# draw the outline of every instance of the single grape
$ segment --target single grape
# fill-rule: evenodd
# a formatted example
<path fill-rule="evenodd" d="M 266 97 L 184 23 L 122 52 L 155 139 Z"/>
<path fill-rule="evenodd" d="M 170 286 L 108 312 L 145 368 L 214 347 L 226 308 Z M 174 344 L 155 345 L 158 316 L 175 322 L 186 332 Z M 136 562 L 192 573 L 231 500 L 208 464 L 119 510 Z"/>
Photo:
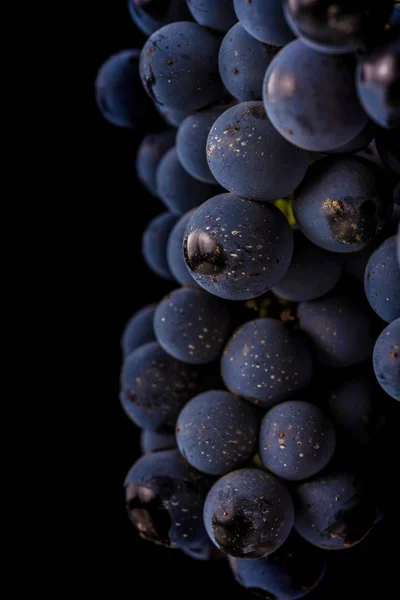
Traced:
<path fill-rule="evenodd" d="M 161 160 L 156 173 L 157 191 L 160 198 L 167 208 L 173 213 L 180 216 L 192 209 L 198 206 L 222 190 L 218 185 L 213 185 L 196 180 L 183 169 L 179 161 L 176 147 L 169 150 Z"/>
<path fill-rule="evenodd" d="M 156 171 L 160 161 L 164 155 L 175 143 L 176 132 L 170 129 L 158 133 L 145 135 L 138 149 L 136 157 L 136 171 L 139 179 L 146 189 L 153 195 L 157 197 L 156 180 Z"/>
<path fill-rule="evenodd" d="M 253 200 L 272 201 L 289 194 L 299 185 L 305 174 L 308 162 L 308 154 L 290 144 L 277 133 L 267 116 L 262 102 L 244 102 L 228 109 L 216 120 L 209 133 L 207 144 L 207 157 L 209 166 L 216 180 L 226 189 L 233 193 Z"/>
<path fill-rule="evenodd" d="M 285 217 L 276 207 L 270 204 L 249 201 L 230 194 L 222 194 L 212 198 L 200 206 L 189 219 L 184 238 L 184 257 L 192 276 L 198 284 L 212 294 L 231 300 L 243 300 L 259 296 L 275 285 L 284 275 L 290 263 L 293 245 L 293 234 Z"/>
<path fill-rule="evenodd" d="M 392 197 L 382 172 L 369 161 L 355 156 L 341 157 L 326 157 L 313 163 L 308 170 L 306 176 L 294 194 L 293 209 L 296 222 L 305 236 L 315 244 L 329 251 L 343 253 L 360 251 L 376 236 L 379 224 L 390 216 L 392 209 Z"/>
<path fill-rule="evenodd" d="M 375 374 L 379 384 L 387 394 L 396 400 L 400 401 L 400 317 L 389 324 L 382 332 L 379 336 L 374 347 L 373 358 L 373 365 Z"/>
<path fill-rule="evenodd" d="M 206 106 L 216 101 L 221 93 L 222 87 L 218 71 L 218 55 L 220 43 L 217 35 L 195 23 L 187 22 L 176 22 L 165 26 L 153 33 L 145 44 L 140 55 L 140 73 L 145 89 L 154 102 L 172 109 L 185 110 L 196 110 Z"/>
<path fill-rule="evenodd" d="M 259 41 L 270 44 L 281 46 L 291 41 L 294 37 L 287 24 L 283 13 L 282 4 L 282 0 L 234 0 L 234 6 L 238 19 L 247 32 Z"/>
<path fill-rule="evenodd" d="M 260 457 L 265 467 L 278 477 L 292 481 L 297 481 L 311 477 L 327 466 L 334 454 L 336 438 L 334 429 L 330 418 L 315 405 L 302 401 L 288 401 L 279 404 L 270 409 L 264 417 L 261 424 L 259 450 Z"/>
<path fill-rule="evenodd" d="M 152 304 L 142 308 L 133 315 L 127 323 L 123 331 L 121 339 L 121 347 L 124 359 L 137 348 L 149 342 L 155 341 L 155 337 L 153 327 L 153 322 L 156 305 Z"/>
<path fill-rule="evenodd" d="M 112 124 L 116 126 L 138 130 L 156 130 L 160 128 L 161 122 L 151 102 L 144 91 L 139 74 L 139 60 L 140 50 L 134 49 L 127 49 L 113 55 L 106 60 L 100 68 L 95 81 L 95 98 L 97 106 L 104 118 Z"/>
<path fill-rule="evenodd" d="M 223 84 L 234 97 L 243 102 L 262 99 L 262 89 L 265 72 L 272 59 L 279 52 L 279 47 L 263 43 L 257 40 L 248 33 L 241 24 L 237 23 L 228 32 L 222 42 L 219 53 L 219 70 Z"/>
<path fill-rule="evenodd" d="M 188 7 L 195 20 L 204 27 L 208 27 L 219 32 L 225 33 L 236 23 L 237 19 L 233 6 L 233 0 L 187 0 Z"/>
<path fill-rule="evenodd" d="M 366 268 L 364 281 L 365 293 L 370 304 L 374 311 L 383 319 L 389 323 L 400 317 L 400 267 L 397 260 L 396 251 L 396 236 L 392 236 L 380 245 L 371 255 Z"/>
<path fill-rule="evenodd" d="M 130 519 L 142 537 L 149 541 L 173 548 L 197 547 L 204 539 L 205 533 L 202 517 L 204 498 L 210 485 L 210 480 L 203 475 L 191 468 L 181 456 L 177 450 L 166 450 L 143 455 L 133 466 L 128 473 L 124 482 L 126 507 Z"/>
<path fill-rule="evenodd" d="M 208 380 L 204 371 L 197 367 L 180 362 L 171 357 L 155 342 L 150 342 L 132 352 L 123 365 L 121 375 L 121 394 L 120 399 L 127 416 L 132 419 L 134 423 L 145 429 L 154 431 L 164 427 L 174 427 L 178 414 L 188 400 L 201 392 L 214 387 L 213 382 Z"/>
<path fill-rule="evenodd" d="M 158 343 L 169 355 L 185 363 L 192 364 L 206 364 L 219 358 L 222 352 L 223 346 L 229 334 L 231 326 L 231 317 L 229 307 L 226 302 L 200 289 L 187 287 L 175 290 L 164 298 L 157 307 L 154 316 L 154 330 Z"/>
<path fill-rule="evenodd" d="M 185 118 L 179 126 L 176 142 L 177 155 L 181 165 L 189 175 L 200 181 L 210 184 L 217 185 L 217 181 L 212 174 L 208 165 L 206 151 L 207 137 L 212 126 L 218 117 L 226 110 L 226 106 L 220 105 L 198 112 Z"/>
<path fill-rule="evenodd" d="M 257 451 L 257 445 L 259 422 L 253 407 L 229 393 L 224 391 L 209 391 L 195 397 L 184 406 L 178 418 L 176 428 L 176 435 L 178 447 L 181 453 L 191 466 L 202 472 L 212 475 L 222 475 L 238 468 L 249 462 Z"/>
<path fill-rule="evenodd" d="M 148 225 L 143 233 L 142 242 L 142 254 L 148 267 L 157 275 L 165 279 L 173 279 L 167 262 L 166 251 L 167 242 L 172 229 L 178 220 L 178 217 L 168 212 L 164 212 L 154 218 Z"/>
<path fill-rule="evenodd" d="M 368 118 L 361 106 L 355 88 L 355 58 L 351 55 L 329 55 L 318 52 L 309 47 L 300 40 L 295 40 L 283 48 L 272 60 L 266 72 L 263 87 L 263 98 L 268 117 L 279 133 L 290 142 L 298 147 L 317 152 L 322 152 L 335 149 L 355 138 L 367 124 Z"/>
<path fill-rule="evenodd" d="M 377 518 L 377 510 L 371 494 L 362 481 L 350 473 L 330 473 L 299 484 L 296 488 L 295 495 L 296 506 L 295 529 L 306 541 L 324 550 L 340 550 L 351 548 L 364 539 L 372 528 Z"/>
<path fill-rule="evenodd" d="M 331 54 L 352 53 L 364 48 L 367 42 L 376 37 L 383 29 L 390 15 L 392 6 L 392 0 L 383 0 L 379 2 L 375 0 L 309 0 L 283 0 L 284 12 L 288 23 L 295 34 L 301 37 L 304 42 L 319 51 Z"/>
<path fill-rule="evenodd" d="M 241 558 L 261 558 L 276 551 L 287 539 L 293 526 L 294 512 L 291 498 L 285 487 L 278 479 L 266 472 L 256 469 L 240 469 L 223 476 L 213 485 L 207 496 L 204 507 L 204 522 L 207 533 L 217 547 L 230 556 Z"/>
<path fill-rule="evenodd" d="M 312 243 L 297 229 L 294 233 L 294 247 L 293 258 L 287 271 L 277 285 L 273 287 L 273 292 L 280 297 L 296 302 L 300 302 L 312 300 L 320 297 L 329 292 L 337 283 L 341 274 L 342 262 L 340 255 L 336 255 L 321 248 Z"/>
<path fill-rule="evenodd" d="M 303 339 L 297 332 L 289 330 L 282 322 L 269 318 L 267 319 L 257 319 L 247 322 L 236 331 L 226 345 L 221 361 L 221 374 L 226 386 L 232 393 L 240 396 L 251 402 L 264 408 L 268 408 L 294 395 L 305 387 L 310 381 L 312 374 L 312 362 L 311 355 Z"/>
<path fill-rule="evenodd" d="M 371 357 L 374 344 L 373 316 L 364 304 L 343 296 L 333 296 L 310 302 L 300 303 L 298 307 L 298 315 L 300 327 L 309 337 L 313 343 L 318 360 L 324 365 L 333 368 L 342 368 L 360 363 Z"/>
<path fill-rule="evenodd" d="M 275 552 L 261 559 L 251 560 L 229 557 L 229 563 L 236 581 L 250 592 L 265 600 L 297 600 L 308 594 L 315 589 L 324 576 L 327 565 L 326 556 L 312 545 L 308 544 L 296 533 L 292 533 L 287 541 Z"/>

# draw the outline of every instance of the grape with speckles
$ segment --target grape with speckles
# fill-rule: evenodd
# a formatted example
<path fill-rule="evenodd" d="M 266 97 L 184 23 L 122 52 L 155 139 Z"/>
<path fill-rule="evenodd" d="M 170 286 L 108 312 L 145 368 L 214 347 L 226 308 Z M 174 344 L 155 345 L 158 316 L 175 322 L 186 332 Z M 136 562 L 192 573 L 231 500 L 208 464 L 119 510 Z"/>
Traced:
<path fill-rule="evenodd" d="M 257 405 L 268 408 L 291 397 L 304 388 L 311 379 L 313 368 L 311 354 L 304 340 L 300 334 L 287 328 L 283 323 L 274 319 L 255 319 L 244 324 L 236 331 L 226 345 L 221 361 L 221 374 L 226 386 L 232 393 L 236 394 Z"/>
<path fill-rule="evenodd" d="M 236 581 L 250 592 L 265 600 L 297 600 L 308 594 L 315 589 L 324 576 L 327 565 L 326 555 L 311 545 L 306 543 L 300 536 L 293 532 L 283 546 L 272 554 L 260 559 L 252 560 L 229 558 L 229 563 Z"/>
<path fill-rule="evenodd" d="M 156 172 L 160 161 L 164 155 L 170 148 L 174 146 L 176 134 L 175 130 L 168 130 L 148 135 L 144 137 L 138 149 L 136 157 L 136 171 L 139 179 L 144 186 L 152 195 L 157 197 L 156 180 Z"/>
<path fill-rule="evenodd" d="M 163 427 L 174 427 L 180 411 L 187 401 L 205 390 L 215 387 L 216 383 L 211 375 L 207 375 L 201 368 L 185 364 L 171 357 L 155 342 L 150 342 L 137 349 L 129 355 L 122 368 L 121 377 L 121 393 L 120 400 L 127 415 L 136 424 L 144 429 L 155 431 Z"/>
<path fill-rule="evenodd" d="M 365 486 L 363 482 L 353 475 L 348 473 L 331 473 L 300 484 L 296 488 L 294 497 L 296 505 L 295 529 L 306 541 L 325 550 L 341 550 L 353 547 L 367 536 L 377 519 L 377 512 L 373 496 Z"/>
<path fill-rule="evenodd" d="M 153 327 L 153 322 L 156 304 L 152 304 L 142 308 L 135 313 L 126 324 L 121 337 L 121 347 L 124 359 L 137 348 L 149 342 L 155 341 L 155 337 Z"/>
<path fill-rule="evenodd" d="M 382 31 L 391 13 L 392 0 L 336 0 L 287 0 L 283 0 L 283 8 L 288 23 L 294 33 L 306 43 L 320 52 L 331 54 L 338 54 L 355 52 L 361 50 Z"/>
<path fill-rule="evenodd" d="M 143 88 L 139 74 L 139 57 L 140 51 L 136 49 L 127 49 L 113 55 L 108 58 L 100 68 L 95 81 L 95 98 L 99 111 L 105 119 L 115 126 L 133 129 L 137 131 L 148 130 L 157 130 L 162 123 Z"/>
<path fill-rule="evenodd" d="M 262 89 L 265 72 L 272 59 L 279 52 L 279 47 L 263 43 L 257 40 L 248 33 L 241 24 L 237 23 L 228 32 L 222 42 L 219 53 L 219 69 L 222 81 L 227 89 L 233 96 L 241 101 L 253 101 L 262 99 Z"/>
<path fill-rule="evenodd" d="M 293 248 L 293 235 L 287 220 L 280 210 L 271 204 L 254 202 L 229 194 L 221 194 L 207 201 L 196 210 L 190 218 L 186 229 L 183 248 L 186 263 L 193 277 L 198 284 L 212 294 L 231 300 L 245 300 L 262 295 L 282 278 L 290 264 Z"/>
<path fill-rule="evenodd" d="M 140 445 L 142 453 L 145 454 L 167 450 L 173 449 L 177 446 L 175 437 L 174 433 L 151 431 L 145 430 L 141 432 L 140 439 Z"/>
<path fill-rule="evenodd" d="M 223 89 L 218 70 L 218 55 L 220 43 L 219 37 L 196 23 L 188 22 L 176 22 L 165 26 L 152 34 L 145 44 L 140 55 L 140 73 L 145 90 L 155 103 L 172 109 L 185 110 L 197 110 L 217 101 Z"/>
<path fill-rule="evenodd" d="M 397 261 L 396 250 L 396 237 L 392 236 L 384 241 L 371 255 L 366 268 L 364 282 L 366 296 L 373 310 L 383 319 L 387 322 L 391 322 L 400 317 L 400 268 Z"/>
<path fill-rule="evenodd" d="M 157 275 L 165 279 L 174 279 L 169 268 L 166 255 L 166 248 L 168 239 L 173 227 L 178 222 L 178 217 L 168 212 L 164 212 L 154 218 L 147 226 L 143 234 L 142 241 L 142 254 L 148 267 Z"/>
<path fill-rule="evenodd" d="M 191 20 L 191 16 L 186 4 L 186 0 L 128 0 L 128 6 L 130 14 L 136 26 L 146 35 L 150 35 L 165 25 L 177 21 Z"/>
<path fill-rule="evenodd" d="M 177 155 L 182 166 L 188 174 L 202 182 L 210 184 L 217 185 L 217 181 L 212 174 L 208 165 L 206 151 L 207 137 L 212 126 L 218 117 L 225 111 L 227 107 L 222 105 L 218 105 L 207 110 L 204 110 L 189 116 L 183 120 L 179 127 L 177 135 L 176 144 Z"/>
<path fill-rule="evenodd" d="M 257 469 L 240 469 L 223 476 L 214 484 L 207 496 L 204 507 L 204 521 L 207 533 L 217 547 L 230 556 L 249 559 L 260 558 L 276 551 L 287 539 L 292 529 L 294 518 L 294 512 L 292 500 L 287 490 L 281 482 L 272 475 Z"/>
<path fill-rule="evenodd" d="M 375 345 L 373 355 L 373 364 L 375 375 L 382 389 L 390 396 L 400 402 L 400 317 L 387 326 L 382 332 L 378 338 Z"/>
<path fill-rule="evenodd" d="M 352 452 L 358 448 L 363 450 L 370 445 L 377 430 L 377 408 L 378 400 L 372 374 L 368 372 L 354 376 L 331 388 L 328 393 L 327 408 L 333 419 L 338 441 L 348 452 Z"/>
<path fill-rule="evenodd" d="M 202 182 L 195 179 L 184 170 L 179 161 L 176 147 L 169 150 L 161 160 L 156 173 L 157 192 L 160 198 L 167 208 L 173 213 L 180 216 L 192 209 L 200 205 L 211 197 L 221 192 L 221 188 L 217 185 Z"/>
<path fill-rule="evenodd" d="M 282 5 L 282 0 L 234 0 L 234 7 L 238 18 L 240 22 L 250 35 L 262 42 L 271 44 L 281 46 L 291 41 L 294 37 L 284 17 Z"/>
<path fill-rule="evenodd" d="M 380 170 L 370 162 L 362 158 L 353 156 L 349 157 L 326 157 L 313 163 L 309 168 L 303 181 L 294 193 L 293 210 L 296 222 L 305 236 L 315 244 L 329 251 L 343 253 L 360 251 L 376 236 L 379 224 L 390 216 L 392 209 L 392 199 L 390 191 Z"/>
<path fill-rule="evenodd" d="M 136 462 L 127 474 L 124 484 L 125 490 L 126 508 L 130 519 L 142 537 L 146 539 L 168 547 L 175 548 L 197 547 L 203 540 L 206 535 L 202 518 L 203 503 L 210 484 L 210 480 L 190 467 L 177 450 L 167 450 L 144 455 Z"/>
<path fill-rule="evenodd" d="M 172 230 L 169 237 L 167 245 L 167 261 L 171 272 L 174 278 L 182 285 L 189 285 L 197 287 L 197 284 L 191 275 L 184 258 L 183 251 L 183 243 L 186 227 L 189 220 L 194 211 L 192 210 L 181 217 Z"/>
<path fill-rule="evenodd" d="M 327 466 L 334 454 L 336 441 L 335 431 L 331 420 L 320 408 L 307 402 L 294 400 L 281 403 L 269 410 L 262 420 L 260 432 L 259 453 L 264 466 L 270 471 L 281 478 L 292 481 L 298 481 L 314 476 Z"/>
<path fill-rule="evenodd" d="M 154 316 L 154 330 L 158 343 L 169 355 L 183 362 L 190 364 L 204 364 L 214 361 L 220 357 L 225 342 L 229 335 L 231 326 L 231 317 L 229 308 L 225 301 L 200 289 L 186 287 L 174 291 L 164 298 L 157 307 Z"/>
<path fill-rule="evenodd" d="M 334 296 L 308 302 L 300 303 L 297 311 L 300 327 L 311 339 L 318 359 L 323 365 L 334 368 L 342 368 L 358 364 L 371 357 L 375 340 L 373 314 L 368 310 L 368 306 L 344 296 Z"/>
<path fill-rule="evenodd" d="M 187 5 L 195 20 L 204 27 L 208 27 L 219 32 L 225 33 L 233 26 L 237 19 L 233 6 L 233 0 L 187 0 Z"/>
<path fill-rule="evenodd" d="M 224 391 L 209 391 L 195 397 L 184 406 L 178 418 L 176 428 L 176 437 L 179 450 L 190 465 L 200 471 L 210 475 L 222 475 L 243 466 L 251 460 L 257 450 L 257 442 L 259 427 L 259 422 L 253 407 L 229 393 Z"/>
<path fill-rule="evenodd" d="M 291 193 L 299 185 L 305 174 L 308 163 L 308 155 L 285 140 L 274 128 L 267 116 L 262 102 L 243 102 L 226 110 L 216 121 L 210 131 L 207 142 L 207 156 L 209 167 L 215 178 L 223 187 L 233 193 L 246 198 L 263 201 L 274 201 Z"/>
<path fill-rule="evenodd" d="M 269 119 L 282 136 L 300 148 L 318 152 L 322 152 L 334 149 L 354 139 L 367 124 L 368 118 L 361 106 L 355 88 L 355 58 L 351 55 L 340 55 L 334 56 L 320 53 L 310 48 L 300 40 L 295 40 L 283 48 L 272 60 L 266 72 L 263 87 L 263 99 Z"/>
<path fill-rule="evenodd" d="M 342 261 L 340 255 L 336 255 L 317 246 L 311 242 L 297 229 L 294 233 L 294 247 L 293 258 L 287 271 L 277 285 L 273 287 L 272 291 L 277 295 L 288 300 L 296 302 L 300 302 L 312 300 L 320 297 L 332 290 L 338 281 L 341 273 Z"/>

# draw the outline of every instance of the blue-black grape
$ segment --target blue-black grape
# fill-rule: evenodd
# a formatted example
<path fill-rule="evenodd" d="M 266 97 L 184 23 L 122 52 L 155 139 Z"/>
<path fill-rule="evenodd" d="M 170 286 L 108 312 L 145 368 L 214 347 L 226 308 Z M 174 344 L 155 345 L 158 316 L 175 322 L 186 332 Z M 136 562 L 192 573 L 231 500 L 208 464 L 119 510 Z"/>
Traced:
<path fill-rule="evenodd" d="M 207 496 L 204 507 L 204 521 L 207 533 L 217 547 L 230 556 L 249 559 L 260 558 L 276 551 L 287 539 L 293 526 L 294 512 L 292 500 L 287 490 L 279 480 L 269 473 L 256 469 L 240 469 L 223 476 L 214 484 Z"/>
<path fill-rule="evenodd" d="M 337 441 L 352 452 L 357 448 L 362 449 L 370 445 L 374 438 L 378 419 L 376 390 L 374 384 L 372 375 L 368 372 L 364 374 L 358 374 L 330 388 L 327 400 L 327 407 L 333 419 L 337 436 Z"/>
<path fill-rule="evenodd" d="M 182 285 L 190 285 L 196 287 L 197 285 L 190 273 L 185 261 L 183 253 L 183 244 L 184 236 L 187 224 L 194 211 L 189 211 L 179 219 L 179 220 L 173 228 L 170 234 L 167 245 L 167 261 L 171 272 L 174 278 Z"/>
<path fill-rule="evenodd" d="M 144 91 L 139 73 L 139 60 L 140 50 L 134 49 L 128 49 L 113 55 L 105 61 L 99 70 L 95 83 L 95 95 L 96 103 L 103 117 L 112 124 L 116 126 L 142 131 L 145 127 L 147 131 L 159 129 L 161 122 L 151 102 Z"/>
<path fill-rule="evenodd" d="M 166 279 L 173 279 L 167 262 L 166 251 L 167 242 L 172 229 L 178 220 L 178 217 L 168 212 L 164 212 L 150 221 L 143 234 L 142 241 L 142 253 L 148 267 L 157 275 Z"/>
<path fill-rule="evenodd" d="M 259 296 L 275 285 L 284 275 L 290 263 L 293 249 L 293 235 L 287 220 L 280 210 L 271 204 L 250 201 L 231 194 L 222 194 L 212 198 L 199 207 L 189 219 L 184 238 L 184 252 L 185 260 L 193 277 L 198 284 L 212 294 L 231 300 L 244 300 Z"/>
<path fill-rule="evenodd" d="M 179 161 L 177 152 L 175 147 L 169 150 L 161 160 L 156 174 L 157 192 L 160 198 L 168 209 L 173 213 L 177 215 L 182 215 L 201 204 L 222 190 L 218 185 L 213 185 L 196 180 L 184 170 Z"/>
<path fill-rule="evenodd" d="M 368 307 L 349 298 L 342 296 L 333 296 L 310 302 L 301 303 L 298 307 L 298 315 L 300 327 L 309 337 L 313 343 L 317 358 L 323 365 L 334 368 L 342 368 L 358 364 L 371 357 L 374 345 L 373 316 L 369 311 Z"/>
<path fill-rule="evenodd" d="M 172 22 L 190 20 L 191 16 L 186 4 L 186 0 L 128 0 L 128 6 L 130 14 L 136 26 L 146 35 L 150 35 L 165 25 Z"/>
<path fill-rule="evenodd" d="M 291 41 L 294 37 L 287 24 L 283 13 L 282 4 L 282 0 L 234 0 L 234 6 L 238 19 L 247 32 L 259 41 L 270 44 L 281 46 Z"/>
<path fill-rule="evenodd" d="M 382 332 L 378 338 L 375 345 L 373 355 L 373 365 L 375 374 L 379 384 L 387 394 L 396 400 L 400 401 L 400 317 L 389 324 Z"/>
<path fill-rule="evenodd" d="M 173 548 L 196 547 L 202 542 L 206 534 L 203 523 L 202 514 L 204 498 L 210 484 L 210 480 L 190 467 L 177 450 L 166 450 L 144 455 L 134 464 L 128 473 L 124 483 L 126 507 L 130 519 L 142 537 L 150 541 Z"/>
<path fill-rule="evenodd" d="M 153 323 L 156 306 L 155 304 L 151 304 L 137 311 L 130 319 L 125 326 L 121 339 L 121 346 L 124 359 L 137 348 L 149 342 L 155 341 L 155 337 L 153 327 Z"/>
<path fill-rule="evenodd" d="M 326 555 L 311 545 L 307 543 L 299 536 L 294 531 L 282 547 L 272 554 L 260 559 L 252 560 L 229 558 L 229 563 L 236 581 L 250 592 L 265 600 L 298 600 L 311 592 L 323 578 L 327 565 Z"/>
<path fill-rule="evenodd" d="M 216 101 L 222 90 L 218 69 L 218 56 L 220 41 L 217 35 L 195 23 L 187 22 L 177 22 L 165 26 L 153 33 L 144 46 L 140 56 L 140 72 L 144 87 L 151 98 L 157 103 L 172 109 L 185 110 L 196 110 L 206 106 Z"/>
<path fill-rule="evenodd" d="M 177 128 L 182 123 L 185 118 L 192 114 L 192 110 L 184 110 L 172 109 L 155 104 L 155 107 L 159 113 L 163 118 L 168 125 L 172 127 Z"/>
<path fill-rule="evenodd" d="M 272 59 L 279 52 L 279 47 L 262 43 L 247 33 L 242 24 L 238 23 L 231 28 L 222 41 L 219 54 L 219 69 L 222 81 L 227 89 L 233 96 L 241 101 L 262 100 L 262 88 L 265 72 Z"/>
<path fill-rule="evenodd" d="M 187 0 L 187 5 L 195 20 L 201 25 L 223 33 L 227 32 L 236 22 L 237 18 L 233 6 L 233 0 Z"/>
<path fill-rule="evenodd" d="M 396 250 L 396 237 L 392 236 L 385 241 L 381 246 L 372 253 L 366 267 L 364 282 L 366 296 L 373 310 L 385 321 L 390 322 L 400 317 L 400 267 L 397 261 Z"/>
<path fill-rule="evenodd" d="M 379 130 L 376 136 L 376 146 L 379 156 L 386 167 L 392 171 L 396 175 L 400 176 L 400 133 L 395 131 L 394 132 L 382 130 Z"/>
<path fill-rule="evenodd" d="M 293 257 L 289 267 L 286 273 L 276 286 L 274 286 L 272 291 L 277 295 L 288 300 L 296 302 L 300 302 L 312 300 L 320 297 L 329 292 L 335 286 L 339 279 L 341 272 L 342 262 L 340 256 L 326 251 L 312 243 L 297 229 L 294 233 L 294 248 Z"/>
<path fill-rule="evenodd" d="M 372 142 L 375 137 L 376 133 L 378 129 L 375 123 L 370 119 L 361 131 L 361 132 L 348 142 L 332 150 L 326 151 L 327 154 L 353 154 L 359 152 L 364 149 Z"/>
<path fill-rule="evenodd" d="M 177 153 L 180 163 L 187 173 L 196 179 L 203 182 L 216 185 L 217 181 L 212 174 L 208 165 L 206 153 L 206 145 L 209 132 L 216 119 L 226 110 L 226 106 L 220 105 L 204 110 L 189 116 L 183 120 L 179 127 L 176 140 L 176 147 Z"/>
<path fill-rule="evenodd" d="M 295 493 L 296 514 L 295 519 L 295 530 L 308 542 L 325 550 L 342 550 L 352 547 L 365 538 L 375 523 L 377 516 L 377 511 L 373 496 L 363 482 L 352 474 L 342 472 L 318 476 L 312 480 L 298 484 Z"/>
<path fill-rule="evenodd" d="M 176 436 L 178 447 L 181 453 L 191 466 L 202 472 L 212 475 L 222 475 L 243 466 L 250 461 L 257 451 L 257 443 L 259 427 L 258 418 L 252 406 L 225 391 L 209 391 L 195 397 L 184 406 L 178 418 L 176 428 Z"/>
<path fill-rule="evenodd" d="M 365 159 L 354 156 L 326 157 L 313 163 L 309 168 L 303 181 L 295 192 L 293 203 L 293 210 L 296 222 L 305 236 L 315 244 L 329 251 L 343 253 L 359 251 L 366 246 L 376 235 L 379 223 L 389 217 L 392 210 L 392 197 L 380 169 Z"/>
<path fill-rule="evenodd" d="M 281 403 L 271 408 L 263 418 L 260 431 L 259 454 L 265 467 L 280 478 L 292 481 L 298 481 L 314 476 L 327 466 L 334 454 L 336 441 L 335 431 L 331 419 L 318 407 L 307 402 L 294 400 Z"/>
<path fill-rule="evenodd" d="M 232 393 L 236 394 L 257 405 L 268 408 L 294 395 L 305 387 L 310 381 L 312 374 L 312 361 L 310 352 L 302 337 L 297 333 L 288 329 L 282 322 L 270 318 L 266 319 L 257 319 L 247 322 L 236 331 L 226 345 L 221 361 L 221 374 L 226 386 Z"/>
<path fill-rule="evenodd" d="M 383 30 L 385 24 L 391 13 L 392 0 L 383 0 L 378 2 L 373 0 L 307 0 L 283 0 L 284 11 L 287 21 L 294 33 L 302 38 L 304 42 L 319 51 L 331 54 L 355 52 L 364 48 L 367 43 Z"/>
<path fill-rule="evenodd" d="M 151 431 L 145 430 L 141 432 L 140 439 L 140 445 L 142 453 L 145 454 L 161 451 L 168 450 L 176 448 L 176 439 L 174 433 L 165 432 Z"/>
<path fill-rule="evenodd" d="M 180 411 L 186 402 L 191 398 L 209 388 L 207 379 L 203 370 L 193 366 L 182 363 L 169 356 L 156 342 L 150 342 L 132 352 L 123 365 L 121 375 L 121 394 L 120 399 L 127 416 L 132 419 L 135 424 L 145 429 L 153 431 L 163 427 L 173 427 Z"/>
<path fill-rule="evenodd" d="M 298 147 L 313 151 L 322 152 L 334 149 L 354 139 L 367 124 L 368 118 L 361 106 L 355 88 L 355 58 L 351 55 L 329 55 L 318 52 L 309 47 L 300 40 L 295 40 L 283 48 L 272 60 L 266 72 L 263 87 L 263 99 L 269 119 L 282 136 Z"/>
<path fill-rule="evenodd" d="M 255 101 L 242 103 L 228 109 L 216 120 L 209 133 L 207 144 L 207 157 L 209 166 L 215 178 L 224 188 L 237 195 L 254 200 L 273 201 L 292 193 L 304 177 L 308 162 L 308 154 L 290 144 L 278 134 L 268 119 L 262 102 Z"/>
<path fill-rule="evenodd" d="M 393 27 L 374 47 L 372 51 L 362 55 L 358 61 L 356 82 L 358 95 L 363 108 L 374 121 L 380 126 L 387 129 L 400 128 L 400 26 Z"/>
<path fill-rule="evenodd" d="M 396 4 L 393 7 L 392 13 L 389 21 L 390 25 L 400 25 L 400 6 Z"/>
<path fill-rule="evenodd" d="M 176 131 L 171 129 L 165 131 L 145 136 L 142 141 L 138 149 L 136 157 L 136 171 L 139 179 L 144 186 L 149 191 L 155 196 L 157 196 L 156 181 L 156 171 L 160 161 L 164 155 L 175 143 Z"/>
<path fill-rule="evenodd" d="M 173 291 L 160 302 L 156 309 L 154 317 L 154 330 L 157 340 L 162 348 L 171 356 L 183 362 L 191 364 L 206 364 L 219 358 L 222 352 L 223 346 L 230 332 L 231 320 L 230 310 L 225 301 L 198 288 L 185 287 Z"/>

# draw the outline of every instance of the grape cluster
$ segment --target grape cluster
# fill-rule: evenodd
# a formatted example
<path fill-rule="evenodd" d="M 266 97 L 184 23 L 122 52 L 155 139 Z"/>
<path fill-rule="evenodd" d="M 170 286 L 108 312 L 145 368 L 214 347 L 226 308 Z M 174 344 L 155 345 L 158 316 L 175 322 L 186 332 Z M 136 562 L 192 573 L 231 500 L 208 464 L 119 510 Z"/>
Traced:
<path fill-rule="evenodd" d="M 142 455 L 124 480 L 128 515 L 142 537 L 204 561 L 227 556 L 236 582 L 268 600 L 294 600 L 308 594 L 322 579 L 332 552 L 357 546 L 379 522 L 386 499 L 374 485 L 380 453 L 391 456 L 387 420 L 398 427 L 400 391 L 400 227 L 399 223 L 400 57 L 399 9 L 391 0 L 138 0 L 128 0 L 132 20 L 148 38 L 142 50 L 128 49 L 114 55 L 101 67 L 95 84 L 98 109 L 112 125 L 132 128 L 144 135 L 136 157 L 137 174 L 144 187 L 167 208 L 148 224 L 142 239 L 142 256 L 153 273 L 176 282 L 178 287 L 157 304 L 144 307 L 131 318 L 122 335 L 121 403 L 128 417 L 141 429 Z"/>

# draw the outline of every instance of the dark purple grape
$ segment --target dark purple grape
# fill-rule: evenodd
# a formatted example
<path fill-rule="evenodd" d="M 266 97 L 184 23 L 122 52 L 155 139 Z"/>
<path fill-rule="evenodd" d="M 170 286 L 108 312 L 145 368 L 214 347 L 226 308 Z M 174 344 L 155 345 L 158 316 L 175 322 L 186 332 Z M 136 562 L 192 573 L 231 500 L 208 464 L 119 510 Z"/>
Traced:
<path fill-rule="evenodd" d="M 392 322 L 382 331 L 375 344 L 373 356 L 373 365 L 375 374 L 379 384 L 387 394 L 396 400 L 400 401 L 400 317 Z"/>
<path fill-rule="evenodd" d="M 166 255 L 166 248 L 168 239 L 172 229 L 178 220 L 178 217 L 168 212 L 164 212 L 152 219 L 145 229 L 142 239 L 142 254 L 148 267 L 157 275 L 165 279 L 174 279 L 169 268 Z"/>
<path fill-rule="evenodd" d="M 186 0 L 128 0 L 128 6 L 130 14 L 136 26 L 146 35 L 150 35 L 165 25 L 177 21 L 189 21 L 191 16 L 186 4 Z"/>
<path fill-rule="evenodd" d="M 400 317 L 400 267 L 397 260 L 396 251 L 396 236 L 391 236 L 372 253 L 366 267 L 364 281 L 365 293 L 370 304 L 374 311 L 385 321 L 390 322 Z"/>
<path fill-rule="evenodd" d="M 123 331 L 121 339 L 121 346 L 124 359 L 137 348 L 149 342 L 155 341 L 155 337 L 153 327 L 154 314 L 157 305 L 153 304 L 144 307 L 135 313 L 127 323 Z"/>
<path fill-rule="evenodd" d="M 175 130 L 170 129 L 165 131 L 153 134 L 146 135 L 143 139 L 138 149 L 136 157 L 136 171 L 139 179 L 146 189 L 155 196 L 157 197 L 156 180 L 156 171 L 160 161 L 164 155 L 170 148 L 174 146 L 176 134 Z"/>
<path fill-rule="evenodd" d="M 238 18 L 241 24 L 251 36 L 262 42 L 279 46 L 281 46 L 291 41 L 294 37 L 287 24 L 283 13 L 282 4 L 282 0 L 234 0 L 234 7 Z"/>
<path fill-rule="evenodd" d="M 176 448 L 176 441 L 174 433 L 151 431 L 145 430 L 141 432 L 140 439 L 140 445 L 142 453 L 145 454 L 167 450 L 170 450 Z"/>
<path fill-rule="evenodd" d="M 233 0 L 187 0 L 187 5 L 195 20 L 201 25 L 220 32 L 225 33 L 236 23 L 237 19 L 233 6 Z"/>

